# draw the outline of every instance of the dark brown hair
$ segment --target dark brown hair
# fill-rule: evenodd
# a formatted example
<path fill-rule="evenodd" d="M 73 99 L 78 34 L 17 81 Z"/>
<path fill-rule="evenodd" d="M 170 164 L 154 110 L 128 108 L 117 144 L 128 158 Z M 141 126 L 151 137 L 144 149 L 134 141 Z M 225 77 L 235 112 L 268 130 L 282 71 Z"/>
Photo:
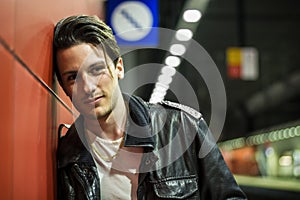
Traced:
<path fill-rule="evenodd" d="M 89 43 L 97 47 L 97 46 L 101 45 L 105 53 L 113 60 L 115 64 L 120 56 L 120 50 L 118 46 L 112 31 L 111 28 L 102 21 L 96 16 L 79 15 L 75 16 L 71 16 L 60 20 L 56 25 L 54 30 L 53 49 L 53 61 L 54 71 L 59 81 L 61 81 L 61 79 L 58 68 L 56 55 L 58 50 L 65 49 L 70 47 L 76 45 L 84 43 Z"/>

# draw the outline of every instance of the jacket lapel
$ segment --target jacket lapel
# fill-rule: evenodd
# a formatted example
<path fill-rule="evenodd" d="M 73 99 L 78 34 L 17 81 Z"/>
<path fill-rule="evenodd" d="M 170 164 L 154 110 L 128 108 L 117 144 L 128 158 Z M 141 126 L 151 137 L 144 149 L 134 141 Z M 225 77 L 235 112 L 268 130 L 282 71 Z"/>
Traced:
<path fill-rule="evenodd" d="M 145 152 L 150 152 L 154 150 L 155 144 L 155 135 L 152 135 L 151 123 L 147 105 L 143 100 L 137 97 L 123 94 L 123 98 L 128 104 L 129 109 L 128 114 L 128 120 L 127 120 L 125 137 L 124 146 L 129 147 L 143 147 L 145 150 Z M 60 144 L 58 148 L 58 168 L 65 167 L 68 163 L 75 162 L 82 162 L 93 163 L 93 159 L 91 155 L 88 150 L 89 148 L 86 141 L 85 136 L 83 121 L 84 121 L 83 116 L 79 116 L 63 138 L 61 138 Z"/>

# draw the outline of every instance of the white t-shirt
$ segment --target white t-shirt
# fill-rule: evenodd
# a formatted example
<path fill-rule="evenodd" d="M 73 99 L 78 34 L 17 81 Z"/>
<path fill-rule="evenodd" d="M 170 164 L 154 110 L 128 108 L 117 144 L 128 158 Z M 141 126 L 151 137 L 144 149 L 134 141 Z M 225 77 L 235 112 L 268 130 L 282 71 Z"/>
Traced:
<path fill-rule="evenodd" d="M 98 137 L 89 131 L 87 130 L 88 141 L 91 148 L 91 153 L 96 164 L 98 173 L 99 174 L 101 195 L 101 199 L 108 200 L 115 200 L 120 199 L 125 200 L 138 199 L 136 194 L 138 183 L 138 171 L 142 154 L 139 148 L 130 148 L 120 147 L 123 139 L 123 137 L 114 141 L 108 140 Z M 134 150 L 132 151 L 125 151 L 127 150 Z"/>

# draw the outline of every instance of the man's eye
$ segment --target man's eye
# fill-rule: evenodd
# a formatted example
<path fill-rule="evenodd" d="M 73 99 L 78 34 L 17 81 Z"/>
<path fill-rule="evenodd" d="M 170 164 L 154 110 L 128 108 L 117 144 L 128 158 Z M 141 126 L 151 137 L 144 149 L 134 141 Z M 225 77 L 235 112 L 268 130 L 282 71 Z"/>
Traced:
<path fill-rule="evenodd" d="M 67 77 L 67 81 L 72 81 L 76 79 L 76 74 L 73 74 Z"/>
<path fill-rule="evenodd" d="M 98 75 L 102 73 L 104 71 L 105 67 L 99 66 L 93 66 L 95 67 L 91 67 L 89 71 L 90 74 L 94 75 Z"/>

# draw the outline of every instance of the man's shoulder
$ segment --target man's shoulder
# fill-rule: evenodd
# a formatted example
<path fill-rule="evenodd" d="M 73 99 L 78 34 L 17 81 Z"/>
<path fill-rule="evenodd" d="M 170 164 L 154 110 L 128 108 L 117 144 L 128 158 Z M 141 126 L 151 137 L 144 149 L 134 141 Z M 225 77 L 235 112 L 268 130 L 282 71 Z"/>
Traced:
<path fill-rule="evenodd" d="M 92 159 L 90 154 L 80 137 L 78 133 L 79 124 L 75 124 L 79 121 L 76 120 L 70 127 L 65 135 L 59 139 L 59 143 L 57 151 L 58 165 L 59 168 L 66 166 L 70 163 L 82 162 L 86 162 L 93 163 L 93 159 Z"/>
<path fill-rule="evenodd" d="M 193 108 L 189 106 L 182 104 L 166 100 L 161 101 L 156 104 L 153 104 L 146 101 L 139 97 L 135 96 L 131 96 L 131 100 L 133 100 L 139 102 L 139 104 L 142 104 L 147 107 L 153 110 L 160 110 L 162 106 L 171 110 L 176 110 L 181 112 L 181 111 L 188 114 L 196 119 L 200 119 L 202 118 L 202 114 L 200 112 Z"/>
<path fill-rule="evenodd" d="M 77 131 L 75 127 L 75 124 L 72 124 L 68 129 L 65 135 L 61 136 L 59 139 L 58 153 L 59 152 L 64 152 L 65 149 L 74 148 L 74 144 L 77 144 L 80 140 L 78 136 Z"/>
<path fill-rule="evenodd" d="M 186 105 L 170 101 L 164 100 L 160 102 L 159 103 L 159 104 L 165 107 L 168 107 L 169 108 L 178 110 L 188 114 L 197 119 L 200 119 L 202 116 L 202 114 L 198 111 L 193 108 L 190 107 Z"/>

